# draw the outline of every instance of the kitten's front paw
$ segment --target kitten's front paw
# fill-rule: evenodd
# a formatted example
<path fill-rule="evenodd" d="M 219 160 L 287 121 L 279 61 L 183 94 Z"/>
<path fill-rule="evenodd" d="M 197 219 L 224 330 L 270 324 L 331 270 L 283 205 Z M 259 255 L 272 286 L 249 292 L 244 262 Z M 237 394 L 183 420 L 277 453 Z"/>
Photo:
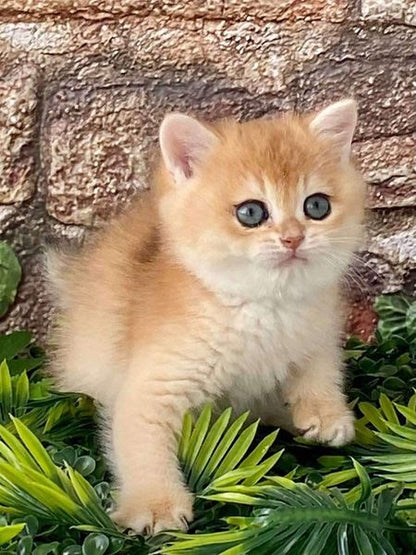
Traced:
<path fill-rule="evenodd" d="M 132 493 L 121 494 L 118 508 L 112 516 L 116 523 L 123 527 L 131 529 L 137 533 L 147 535 L 156 534 L 164 530 L 179 530 L 186 531 L 193 518 L 192 505 L 192 496 L 183 485 L 179 484 L 171 487 L 166 487 L 157 486 Z"/>
<path fill-rule="evenodd" d="M 293 421 L 294 425 L 299 431 L 302 436 L 306 439 L 338 447 L 351 442 L 354 438 L 355 434 L 353 413 L 348 407 L 343 404 L 332 403 L 327 401 L 311 401 L 303 400 L 297 402 L 293 408 Z"/>

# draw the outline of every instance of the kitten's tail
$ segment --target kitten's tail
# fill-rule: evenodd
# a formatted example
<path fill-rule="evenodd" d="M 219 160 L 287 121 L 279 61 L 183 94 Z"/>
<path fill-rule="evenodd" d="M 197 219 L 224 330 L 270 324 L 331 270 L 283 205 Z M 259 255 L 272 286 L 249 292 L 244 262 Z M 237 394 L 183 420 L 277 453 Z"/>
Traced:
<path fill-rule="evenodd" d="M 44 261 L 45 273 L 49 287 L 49 291 L 52 296 L 53 303 L 61 310 L 67 308 L 69 303 L 70 281 L 71 275 L 76 264 L 76 254 L 68 246 L 48 245 L 45 250 Z"/>

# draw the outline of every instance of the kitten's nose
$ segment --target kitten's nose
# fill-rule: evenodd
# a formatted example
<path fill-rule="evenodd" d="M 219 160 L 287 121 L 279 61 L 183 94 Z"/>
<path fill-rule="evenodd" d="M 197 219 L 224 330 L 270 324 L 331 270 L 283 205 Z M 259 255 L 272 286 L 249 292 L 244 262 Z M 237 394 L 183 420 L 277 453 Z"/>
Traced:
<path fill-rule="evenodd" d="M 301 235 L 295 235 L 297 236 L 281 237 L 280 240 L 282 244 L 282 245 L 288 249 L 295 251 L 303 241 L 305 236 Z"/>

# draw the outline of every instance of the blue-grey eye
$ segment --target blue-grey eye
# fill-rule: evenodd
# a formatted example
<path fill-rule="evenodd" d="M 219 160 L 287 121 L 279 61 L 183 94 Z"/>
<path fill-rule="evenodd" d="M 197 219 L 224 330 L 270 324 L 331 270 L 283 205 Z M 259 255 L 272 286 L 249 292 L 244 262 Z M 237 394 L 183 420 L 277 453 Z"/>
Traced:
<path fill-rule="evenodd" d="M 322 193 L 318 193 L 310 196 L 305 199 L 303 208 L 306 216 L 314 220 L 322 220 L 330 214 L 331 210 L 331 205 L 328 196 Z"/>
<path fill-rule="evenodd" d="M 267 209 L 264 203 L 260 201 L 256 200 L 248 200 L 236 206 L 236 216 L 241 225 L 251 228 L 259 226 L 269 218 L 269 214 Z"/>

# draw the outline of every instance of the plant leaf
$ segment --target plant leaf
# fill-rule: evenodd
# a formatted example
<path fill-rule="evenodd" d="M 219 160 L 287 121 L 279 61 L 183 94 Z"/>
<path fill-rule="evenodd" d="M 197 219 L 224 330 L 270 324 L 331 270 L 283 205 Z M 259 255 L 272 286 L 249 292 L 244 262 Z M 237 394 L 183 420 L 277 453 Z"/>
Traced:
<path fill-rule="evenodd" d="M 6 526 L 0 526 L 0 545 L 2 545 L 10 541 L 22 531 L 25 525 L 24 523 L 22 524 L 17 524 Z"/>

